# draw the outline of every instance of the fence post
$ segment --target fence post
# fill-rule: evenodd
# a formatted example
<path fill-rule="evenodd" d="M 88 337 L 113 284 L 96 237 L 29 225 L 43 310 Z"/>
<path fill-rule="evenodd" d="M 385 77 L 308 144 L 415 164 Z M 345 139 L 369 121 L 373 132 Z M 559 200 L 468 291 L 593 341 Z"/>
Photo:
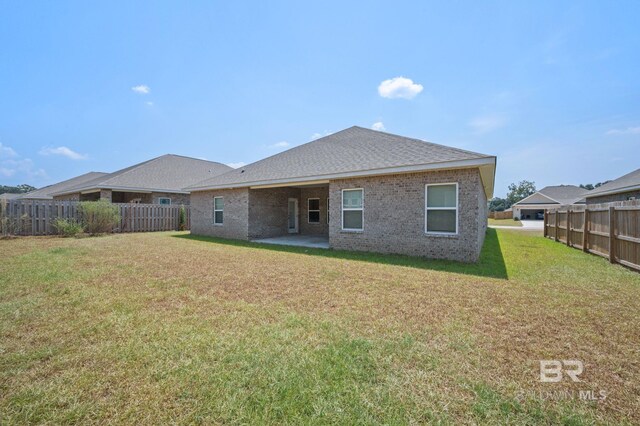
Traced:
<path fill-rule="evenodd" d="M 615 263 L 615 257 L 616 259 L 615 252 L 615 207 L 611 206 L 609 209 L 609 259 L 611 263 Z"/>
<path fill-rule="evenodd" d="M 570 247 L 571 245 L 571 226 L 572 210 L 568 208 L 567 212 L 566 241 L 566 245 Z"/>
<path fill-rule="evenodd" d="M 544 210 L 543 223 L 543 236 L 546 238 L 548 235 L 547 229 L 548 223 L 548 213 L 546 209 Z"/>
<path fill-rule="evenodd" d="M 554 241 L 558 242 L 559 241 L 558 238 L 558 210 L 555 210 L 554 213 Z"/>
<path fill-rule="evenodd" d="M 589 216 L 588 210 L 585 206 L 584 213 L 583 234 L 583 239 L 582 243 L 583 249 L 584 252 L 588 252 L 588 232 L 589 228 L 588 224 Z"/>

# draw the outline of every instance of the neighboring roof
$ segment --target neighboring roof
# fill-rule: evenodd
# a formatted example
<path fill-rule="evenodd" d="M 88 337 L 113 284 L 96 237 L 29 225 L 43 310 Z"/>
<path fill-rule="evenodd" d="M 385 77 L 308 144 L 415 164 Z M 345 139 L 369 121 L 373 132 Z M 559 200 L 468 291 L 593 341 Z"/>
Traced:
<path fill-rule="evenodd" d="M 245 166 L 203 181 L 186 188 L 192 191 L 225 188 L 309 182 L 351 177 L 411 172 L 449 168 L 483 167 L 481 170 L 487 196 L 492 197 L 493 189 L 496 157 L 436 144 L 420 140 L 354 126 Z"/>
<path fill-rule="evenodd" d="M 234 169 L 221 163 L 170 154 L 167 154 L 96 178 L 78 185 L 56 192 L 56 195 L 102 189 L 142 191 L 185 193 L 184 188 L 209 177 L 215 176 Z"/>
<path fill-rule="evenodd" d="M 639 169 L 618 178 L 590 191 L 586 198 L 610 194 L 621 193 L 640 190 L 640 169 Z"/>
<path fill-rule="evenodd" d="M 549 186 L 545 187 L 526 198 L 514 204 L 515 205 L 527 205 L 550 204 L 569 205 L 584 202 L 585 194 L 589 192 L 588 190 L 572 185 L 560 185 L 556 186 Z"/>
<path fill-rule="evenodd" d="M 16 199 L 25 194 L 23 193 L 2 193 L 4 194 L 0 194 L 0 199 L 4 199 L 7 200 Z"/>
<path fill-rule="evenodd" d="M 53 198 L 52 194 L 60 192 L 72 187 L 91 181 L 99 177 L 107 175 L 107 173 L 99 172 L 90 172 L 55 184 L 54 184 L 23 194 L 18 194 L 20 199 L 51 199 Z"/>

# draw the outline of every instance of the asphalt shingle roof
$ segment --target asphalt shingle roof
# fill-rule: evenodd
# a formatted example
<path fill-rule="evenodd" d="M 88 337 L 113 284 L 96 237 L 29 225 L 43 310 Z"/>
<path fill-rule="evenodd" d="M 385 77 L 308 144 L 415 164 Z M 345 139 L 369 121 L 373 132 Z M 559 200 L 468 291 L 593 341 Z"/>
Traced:
<path fill-rule="evenodd" d="M 107 175 L 107 173 L 99 172 L 90 172 L 55 184 L 54 184 L 23 194 L 19 194 L 19 199 L 52 199 L 54 194 L 76 186 L 81 185 L 96 179 Z"/>
<path fill-rule="evenodd" d="M 185 187 L 205 179 L 209 176 L 215 176 L 234 169 L 226 165 L 216 162 L 170 154 L 167 154 L 96 178 L 78 185 L 66 188 L 62 191 L 58 191 L 57 194 L 70 193 L 97 188 L 106 189 L 113 188 L 118 189 L 132 189 L 174 192 L 183 192 Z"/>
<path fill-rule="evenodd" d="M 354 126 L 330 135 L 296 147 L 270 157 L 203 181 L 186 188 L 191 190 L 233 185 L 241 186 L 261 182 L 283 179 L 322 177 L 336 174 L 408 166 L 413 166 L 460 160 L 469 160 L 495 157 L 436 144 L 420 140 Z"/>
<path fill-rule="evenodd" d="M 629 173 L 590 191 L 587 197 L 591 197 L 604 194 L 605 193 L 610 193 L 625 192 L 625 188 L 631 190 L 635 187 L 640 186 L 640 169 L 638 169 L 630 173 Z"/>
<path fill-rule="evenodd" d="M 577 202 L 584 198 L 588 190 L 572 185 L 560 185 L 556 186 L 547 186 L 538 191 L 540 193 L 564 205 L 572 204 Z"/>

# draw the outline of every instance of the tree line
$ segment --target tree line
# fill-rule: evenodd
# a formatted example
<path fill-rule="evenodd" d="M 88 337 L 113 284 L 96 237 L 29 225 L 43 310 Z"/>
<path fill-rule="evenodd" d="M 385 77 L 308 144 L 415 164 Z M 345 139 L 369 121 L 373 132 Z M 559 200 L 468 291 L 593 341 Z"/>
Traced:
<path fill-rule="evenodd" d="M 20 184 L 22 185 L 12 186 L 0 185 L 0 194 L 8 193 L 15 194 L 20 194 L 25 193 L 36 190 L 37 188 L 27 184 Z"/>

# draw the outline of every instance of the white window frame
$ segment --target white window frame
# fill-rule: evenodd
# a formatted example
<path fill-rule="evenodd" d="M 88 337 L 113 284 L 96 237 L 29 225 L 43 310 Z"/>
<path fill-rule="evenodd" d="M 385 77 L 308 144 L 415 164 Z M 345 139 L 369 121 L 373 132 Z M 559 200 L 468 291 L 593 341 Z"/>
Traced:
<path fill-rule="evenodd" d="M 330 222 L 330 199 L 331 198 L 327 197 L 327 201 L 326 216 L 326 223 L 329 224 Z"/>
<path fill-rule="evenodd" d="M 224 197 L 222 196 L 215 196 L 213 199 L 213 222 L 214 226 L 223 226 L 224 224 Z M 216 199 L 222 199 L 223 203 L 223 208 L 221 209 L 216 209 Z M 216 222 L 216 212 L 222 212 L 223 216 L 222 222 L 219 222 L 221 223 Z"/>
<path fill-rule="evenodd" d="M 424 228 L 425 234 L 432 235 L 437 235 L 454 236 L 459 234 L 459 189 L 458 182 L 446 182 L 448 183 L 426 184 L 425 187 L 425 207 L 424 211 L 425 221 L 425 226 Z M 438 232 L 428 231 L 427 223 L 428 213 L 429 210 L 455 210 L 456 214 L 455 222 L 456 232 Z M 434 186 L 444 186 L 447 185 L 455 185 L 455 197 L 456 195 L 455 207 L 428 207 L 428 188 Z"/>
<path fill-rule="evenodd" d="M 364 188 L 345 188 L 347 189 L 342 189 L 341 194 L 341 228 L 343 231 L 354 232 L 363 232 L 365 224 L 364 217 L 364 210 L 365 206 L 364 199 L 365 198 L 364 193 Z M 344 208 L 344 191 L 357 191 L 362 191 L 362 208 Z M 344 228 L 344 211 L 362 211 L 362 228 Z"/>
<path fill-rule="evenodd" d="M 308 224 L 314 225 L 321 224 L 320 211 L 321 211 L 320 202 L 320 198 L 308 198 L 307 201 L 307 216 Z M 317 212 L 318 214 L 318 221 L 316 222 L 311 222 L 310 219 L 310 212 Z M 311 210 L 310 207 L 310 201 L 312 200 L 317 200 L 318 202 L 318 209 L 316 210 Z"/>
<path fill-rule="evenodd" d="M 170 197 L 159 197 L 158 200 L 158 204 L 167 205 L 171 205 L 172 203 L 172 201 Z M 161 200 L 169 200 L 169 203 L 167 204 L 162 204 Z"/>

